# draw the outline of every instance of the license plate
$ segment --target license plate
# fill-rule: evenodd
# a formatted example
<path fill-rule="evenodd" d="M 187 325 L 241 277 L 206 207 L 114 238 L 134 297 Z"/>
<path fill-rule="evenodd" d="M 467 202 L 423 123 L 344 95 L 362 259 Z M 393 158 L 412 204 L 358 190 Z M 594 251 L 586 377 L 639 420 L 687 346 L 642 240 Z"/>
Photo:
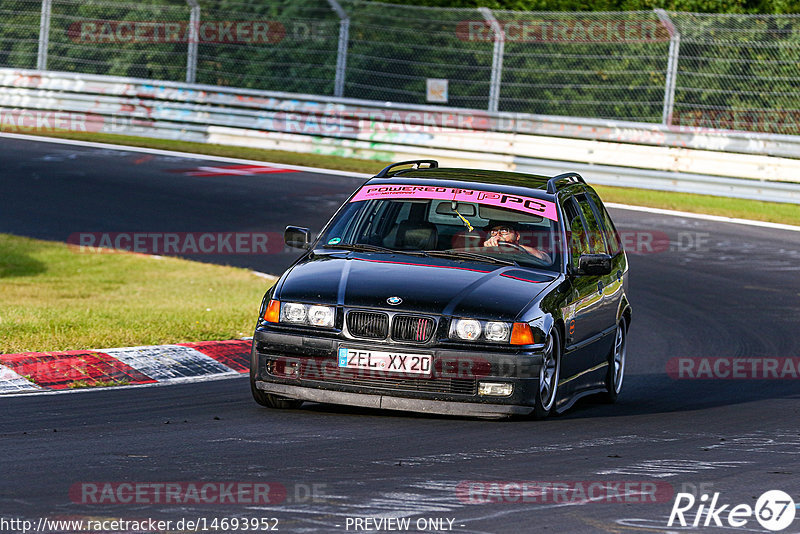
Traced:
<path fill-rule="evenodd" d="M 342 368 L 363 369 L 380 372 L 392 372 L 425 375 L 430 376 L 432 367 L 432 355 L 401 353 L 340 347 L 338 353 L 338 366 Z"/>

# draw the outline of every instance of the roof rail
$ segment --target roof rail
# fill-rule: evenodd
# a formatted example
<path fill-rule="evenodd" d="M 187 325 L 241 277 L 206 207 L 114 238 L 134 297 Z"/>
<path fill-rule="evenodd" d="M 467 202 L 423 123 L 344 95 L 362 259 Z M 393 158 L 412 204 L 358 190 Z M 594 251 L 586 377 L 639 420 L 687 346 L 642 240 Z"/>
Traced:
<path fill-rule="evenodd" d="M 409 170 L 419 169 L 421 164 L 428 164 L 428 167 L 424 168 L 438 168 L 438 161 L 434 160 L 429 160 L 412 160 L 394 163 L 386 167 L 378 173 L 375 177 L 380 178 L 386 177 L 390 177 L 390 171 L 394 168 L 399 166 L 408 165 L 412 165 L 412 169 L 406 169 Z"/>
<path fill-rule="evenodd" d="M 577 183 L 581 183 L 586 184 L 585 180 L 583 179 L 581 175 L 575 172 L 569 172 L 560 174 L 549 179 L 547 183 L 547 192 L 550 194 L 555 194 L 557 191 L 557 183 L 563 180 L 570 179 L 570 184 Z"/>

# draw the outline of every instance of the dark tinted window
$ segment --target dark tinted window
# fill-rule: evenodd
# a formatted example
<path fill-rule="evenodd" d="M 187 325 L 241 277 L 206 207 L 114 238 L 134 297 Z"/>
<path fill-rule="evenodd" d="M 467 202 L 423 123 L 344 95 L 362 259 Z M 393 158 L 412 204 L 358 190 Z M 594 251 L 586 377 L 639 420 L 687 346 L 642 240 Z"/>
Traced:
<path fill-rule="evenodd" d="M 335 217 L 321 237 L 319 246 L 343 246 L 351 244 L 368 244 L 399 251 L 434 251 L 469 252 L 517 262 L 522 265 L 558 271 L 561 265 L 559 242 L 560 225 L 558 221 L 509 209 L 474 203 L 460 202 L 454 211 L 449 201 L 441 210 L 442 201 L 425 199 L 383 200 L 352 201 Z M 489 224 L 493 226 L 508 226 L 506 240 L 512 245 L 485 244 L 491 239 Z"/>
<path fill-rule="evenodd" d="M 578 202 L 583 219 L 586 226 L 589 248 L 592 254 L 609 254 L 602 227 L 586 195 L 580 194 L 575 197 Z"/>
<path fill-rule="evenodd" d="M 617 231 L 607 211 L 598 196 L 590 192 L 589 197 L 592 201 L 603 224 L 604 234 L 610 254 L 615 255 L 622 249 Z"/>
<path fill-rule="evenodd" d="M 570 252 L 570 263 L 575 270 L 579 267 L 579 258 L 581 254 L 586 254 L 590 253 L 587 231 L 586 230 L 576 202 L 571 196 L 563 203 L 566 230 L 568 233 L 567 240 Z"/>

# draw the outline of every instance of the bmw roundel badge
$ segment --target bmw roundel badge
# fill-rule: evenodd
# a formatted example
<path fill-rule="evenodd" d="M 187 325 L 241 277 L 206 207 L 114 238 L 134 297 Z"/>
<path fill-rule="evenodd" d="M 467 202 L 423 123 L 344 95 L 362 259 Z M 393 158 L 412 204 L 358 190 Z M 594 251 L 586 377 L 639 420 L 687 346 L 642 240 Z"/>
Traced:
<path fill-rule="evenodd" d="M 403 299 L 397 296 L 394 296 L 387 298 L 387 303 L 391 305 L 398 305 L 402 303 Z"/>

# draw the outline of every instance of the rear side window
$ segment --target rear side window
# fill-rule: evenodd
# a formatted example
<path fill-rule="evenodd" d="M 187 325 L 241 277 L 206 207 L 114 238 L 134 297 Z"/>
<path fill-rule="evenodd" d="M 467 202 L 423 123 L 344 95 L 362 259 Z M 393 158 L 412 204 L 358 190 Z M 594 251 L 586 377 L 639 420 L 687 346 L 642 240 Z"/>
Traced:
<path fill-rule="evenodd" d="M 565 224 L 568 234 L 567 238 L 570 252 L 570 263 L 574 269 L 578 269 L 580 255 L 590 253 L 587 231 L 586 230 L 576 202 L 571 196 L 563 204 L 565 220 Z"/>
<path fill-rule="evenodd" d="M 582 216 L 587 229 L 590 252 L 592 254 L 605 254 L 609 253 L 606 245 L 606 241 L 603 230 L 586 195 L 582 194 L 575 197 L 580 208 L 580 212 Z"/>
<path fill-rule="evenodd" d="M 618 233 L 609 215 L 602 202 L 597 195 L 590 193 L 589 196 L 597 212 L 600 216 L 604 231 L 604 235 L 611 255 L 615 255 L 622 250 Z"/>

